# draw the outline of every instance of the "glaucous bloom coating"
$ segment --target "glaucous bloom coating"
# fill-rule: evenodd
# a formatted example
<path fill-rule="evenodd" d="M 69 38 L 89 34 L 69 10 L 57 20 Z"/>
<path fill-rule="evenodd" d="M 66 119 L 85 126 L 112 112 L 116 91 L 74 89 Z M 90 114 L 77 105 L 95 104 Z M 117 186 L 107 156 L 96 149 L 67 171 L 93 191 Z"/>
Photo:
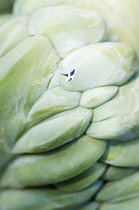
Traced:
<path fill-rule="evenodd" d="M 107 0 L 100 1 L 90 0 L 56 0 L 52 1 L 48 0 L 17 0 L 14 5 L 13 16 L 0 16 L 0 149 L 0 168 L 2 172 L 0 176 L 0 209 L 7 210 L 77 210 L 109 210 L 113 208 L 121 210 L 130 209 L 130 204 L 134 206 L 134 210 L 138 210 L 138 204 L 137 197 L 139 193 L 139 174 L 138 170 L 139 164 L 139 88 L 138 59 L 139 48 L 137 44 L 137 36 L 139 32 L 137 25 L 134 21 L 137 16 L 136 11 L 139 11 L 135 6 L 136 0 L 130 0 L 125 9 L 122 2 L 120 8 L 116 7 L 120 5 L 119 0 L 111 2 Z M 129 27 L 125 26 L 126 22 L 120 23 L 123 17 L 130 18 Z M 66 75 L 74 70 L 71 81 L 67 82 Z M 119 11 L 119 17 L 115 16 Z"/>

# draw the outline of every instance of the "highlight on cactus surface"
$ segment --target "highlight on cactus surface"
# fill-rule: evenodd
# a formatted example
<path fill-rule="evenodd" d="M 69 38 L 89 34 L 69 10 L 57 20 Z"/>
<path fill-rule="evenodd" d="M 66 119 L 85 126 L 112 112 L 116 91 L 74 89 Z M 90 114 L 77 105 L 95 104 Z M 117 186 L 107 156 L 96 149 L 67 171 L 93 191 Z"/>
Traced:
<path fill-rule="evenodd" d="M 27 0 L 2 1 L 0 3 L 0 210 L 7 210 L 135 210 L 139 210 L 139 72 L 139 6 L 137 0 L 122 1 L 118 0 Z"/>

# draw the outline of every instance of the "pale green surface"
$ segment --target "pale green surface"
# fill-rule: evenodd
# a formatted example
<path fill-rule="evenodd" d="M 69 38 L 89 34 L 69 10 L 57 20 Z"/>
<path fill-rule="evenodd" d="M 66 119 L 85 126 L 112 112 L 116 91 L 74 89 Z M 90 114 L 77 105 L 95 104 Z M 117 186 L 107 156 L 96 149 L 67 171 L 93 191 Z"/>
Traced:
<path fill-rule="evenodd" d="M 95 202 L 90 202 L 89 204 L 85 205 L 85 206 L 78 209 L 79 210 L 97 210 L 99 208 L 99 204 Z"/>
<path fill-rule="evenodd" d="M 133 46 L 137 53 L 139 58 L 139 44 L 138 40 L 139 34 L 139 22 L 137 21 L 139 18 L 139 7 L 138 0 L 128 0 L 125 5 L 125 1 L 117 0 L 75 0 L 42 0 L 34 0 L 32 5 L 32 0 L 17 0 L 14 9 L 15 14 L 31 14 L 35 12 L 37 10 L 44 7 L 59 5 L 69 5 L 76 6 L 93 10 L 99 13 L 104 19 L 105 20 L 108 27 L 108 31 L 110 31 L 110 39 L 115 41 L 120 40 L 126 42 L 124 43 L 129 43 Z"/>
<path fill-rule="evenodd" d="M 138 39 L 139 35 L 139 7 L 138 0 L 129 0 L 125 2 L 126 1 L 116 0 L 100 0 L 100 3 L 103 3 L 102 16 L 106 21 L 110 23 L 110 25 L 112 33 L 112 40 L 120 40 L 126 43 L 128 43 L 132 45 L 136 52 L 138 56 L 138 65 L 139 63 L 139 43 Z M 100 10 L 100 5 L 99 3 L 99 7 L 96 8 L 96 11 Z"/>
<path fill-rule="evenodd" d="M 13 144 L 18 135 L 25 129 L 25 125 L 23 121 L 25 121 L 27 116 L 30 109 L 34 103 L 42 93 L 47 89 L 47 85 L 50 79 L 51 74 L 54 70 L 59 59 L 59 58 L 52 45 L 48 39 L 42 36 L 35 37 L 31 37 L 25 40 L 19 44 L 0 59 L 0 64 L 1 68 L 0 73 L 0 105 L 1 103 L 0 112 L 0 128 L 3 135 L 3 139 L 7 147 L 10 148 Z"/>
<path fill-rule="evenodd" d="M 88 108 L 95 108 L 103 104 L 104 103 L 105 103 L 114 97 L 118 91 L 118 87 L 116 86 L 107 86 L 109 87 L 105 86 L 107 87 L 102 87 L 94 88 L 94 89 L 83 92 L 80 102 L 80 106 Z"/>
<path fill-rule="evenodd" d="M 104 141 L 97 140 L 87 136 L 83 136 L 70 144 L 58 149 L 53 151 L 49 153 L 45 153 L 41 155 L 38 154 L 34 155 L 27 155 L 19 157 L 8 166 L 2 177 L 1 184 L 4 187 L 8 186 L 13 187 L 37 186 L 49 184 L 63 181 L 73 177 L 79 174 L 84 171 L 97 161 L 103 154 L 106 147 L 106 142 Z"/>
<path fill-rule="evenodd" d="M 102 201 L 111 201 L 116 198 L 121 198 L 119 197 L 128 195 L 127 196 L 134 193 L 139 192 L 139 171 L 137 171 L 137 172 L 127 177 L 120 180 L 106 183 L 98 194 L 97 196 L 97 200 Z"/>
<path fill-rule="evenodd" d="M 1 14 L 0 17 L 0 24 L 2 27 L 2 23 L 3 24 L 7 21 L 12 19 L 13 16 L 10 14 Z"/>
<path fill-rule="evenodd" d="M 44 189 L 39 188 L 34 190 L 35 189 L 15 190 L 6 190 L 2 192 L 1 191 L 0 200 L 0 209 L 3 210 L 47 210 L 68 210 L 73 207 L 77 206 L 89 200 L 101 186 L 103 182 L 99 181 L 98 181 L 95 183 L 90 187 L 83 191 L 82 191 L 75 193 L 67 194 L 69 193 L 62 193 L 62 192 L 55 189 L 48 188 Z"/>
<path fill-rule="evenodd" d="M 62 68 L 61 66 L 63 61 L 62 59 L 59 63 L 59 64 L 53 75 L 53 76 L 49 84 L 48 89 L 59 87 L 61 87 L 61 77 L 62 75 L 60 74 L 65 73 Z"/>
<path fill-rule="evenodd" d="M 130 175 L 134 173 L 137 169 L 138 168 L 133 168 L 119 167 L 109 166 L 107 170 L 103 176 L 102 178 L 105 180 L 111 181 L 114 180 L 118 180 Z"/>
<path fill-rule="evenodd" d="M 85 187 L 99 177 L 101 173 L 91 174 L 91 179 L 86 179 L 86 171 L 102 157 L 106 147 L 106 140 L 126 141 L 130 139 L 132 143 L 121 143 L 110 160 L 102 160 L 114 165 L 138 167 L 138 146 L 133 140 L 139 136 L 139 80 L 134 77 L 130 80 L 136 69 L 136 57 L 134 48 L 138 54 L 139 50 L 138 38 L 139 34 L 138 16 L 139 12 L 137 0 L 130 0 L 126 2 L 119 0 L 40 0 L 19 0 L 16 5 L 14 10 L 16 14 L 22 13 L 31 14 L 36 11 L 33 15 L 24 17 L 14 17 L 8 22 L 0 18 L 0 43 L 3 56 L 0 60 L 0 135 L 1 146 L 0 155 L 5 154 L 5 148 L 10 152 L 20 153 L 6 168 L 1 181 L 2 187 L 27 187 L 32 186 L 36 187 L 59 182 L 71 183 L 78 190 Z M 14 192 L 6 198 L 2 199 L 3 205 L 9 208 L 13 205 L 14 210 L 26 209 L 26 202 L 32 202 L 32 192 L 33 194 L 33 208 L 46 209 L 46 205 L 50 204 L 50 209 L 61 209 L 61 205 L 69 205 L 75 210 L 87 203 L 95 191 L 89 191 L 89 197 L 83 196 L 78 199 L 69 196 L 68 201 L 63 200 L 57 195 L 52 203 L 52 197 L 38 196 L 36 188 L 32 188 L 31 193 L 24 195 L 24 190 Z M 104 194 L 104 199 L 114 202 L 124 201 L 138 196 L 138 176 L 129 175 L 127 180 L 123 179 L 111 184 Z M 72 71 L 73 67 L 76 71 L 72 83 L 66 83 L 66 78 L 60 74 Z M 87 131 L 87 134 L 103 141 L 87 136 L 75 140 L 76 136 L 80 136 L 88 127 L 92 117 L 92 123 Z M 82 184 L 72 182 L 83 175 Z M 59 148 L 52 149 L 72 140 L 74 141 Z M 119 171 L 120 179 L 125 172 Z M 107 188 L 107 183 L 100 193 Z M 50 6 L 63 4 L 66 6 Z M 22 153 L 34 153 L 39 154 L 21 154 Z M 46 153 L 45 150 L 53 150 Z M 69 207 L 62 207 L 66 210 Z M 95 96 L 97 97 L 93 103 Z"/>
<path fill-rule="evenodd" d="M 139 82 L 139 76 L 138 76 L 136 77 L 135 77 L 123 86 L 119 88 L 119 90 L 116 96 L 111 100 L 95 109 L 94 110 L 93 118 L 92 123 L 89 127 L 86 133 L 90 136 L 97 138 L 111 140 L 118 140 L 122 141 L 131 139 L 135 138 L 139 136 Z M 119 153 L 118 158 L 120 161 L 120 156 L 124 154 Z M 133 159 L 133 163 L 135 160 L 135 164 L 132 166 L 136 166 L 136 160 Z M 138 150 L 139 149 L 135 148 L 136 152 L 134 152 L 135 155 Z M 125 165 L 126 167 L 131 166 L 129 165 Z M 135 159 L 137 159 L 137 156 L 135 156 Z"/>
<path fill-rule="evenodd" d="M 32 153 L 37 152 L 35 153 L 43 152 L 51 150 L 72 140 L 80 136 L 84 133 L 90 122 L 92 117 L 92 111 L 85 108 L 78 107 L 78 108 L 64 112 L 61 113 L 53 116 L 35 126 L 30 129 L 22 136 L 18 140 L 13 149 L 12 152 L 16 154 L 17 153 Z"/>
<path fill-rule="evenodd" d="M 85 171 L 77 176 L 63 182 L 56 184 L 55 186 L 62 191 L 67 192 L 75 192 L 83 189 L 89 186 L 97 180 L 104 172 L 106 168 L 106 165 L 102 163 L 96 163 L 93 165 Z"/>
<path fill-rule="evenodd" d="M 108 145 L 106 150 L 102 158 L 102 162 L 103 161 L 107 163 L 115 166 L 126 167 L 135 167 L 139 166 L 139 139 L 135 139 L 137 140 L 132 140 L 127 142 L 121 143 L 112 144 Z"/>
<path fill-rule="evenodd" d="M 117 203 L 113 204 L 106 203 L 106 204 L 104 203 L 100 208 L 100 210 L 138 210 L 139 208 L 139 199 L 138 197 L 134 199 L 131 199 L 130 201 L 130 199 L 124 202 Z"/>
<path fill-rule="evenodd" d="M 53 88 L 44 92 L 41 96 L 36 102 L 29 112 L 28 121 L 33 121 L 45 119 L 63 111 L 70 109 L 72 109 L 78 106 L 81 95 L 79 92 L 70 92 L 66 91 L 59 87 L 55 88 Z"/>
<path fill-rule="evenodd" d="M 94 12 L 93 11 L 79 8 L 67 6 L 56 6 L 54 7 L 49 7 L 39 10 L 31 16 L 29 23 L 29 29 L 30 33 L 39 34 L 47 36 L 52 42 L 57 51 L 62 58 L 70 52 L 78 48 L 92 43 L 96 43 L 102 40 L 104 36 L 105 32 L 105 26 L 101 17 Z"/>
<path fill-rule="evenodd" d="M 107 202 L 111 203 L 117 203 L 126 201 L 131 199 L 138 198 L 139 196 L 139 192 L 134 192 L 134 193 L 122 195 L 118 197 L 116 197 L 110 201 Z"/>
<path fill-rule="evenodd" d="M 75 69 L 75 75 L 72 83 L 67 83 L 65 77 L 62 77 L 61 82 L 62 87 L 66 90 L 71 91 L 80 91 L 82 92 L 94 88 L 102 86 L 118 86 L 124 84 L 134 73 L 134 60 L 135 56 L 134 52 L 130 46 L 122 43 L 104 42 L 105 43 L 90 44 L 92 45 L 85 46 L 76 50 L 71 53 L 64 59 L 62 64 L 62 68 L 66 73 L 70 70 Z"/>
<path fill-rule="evenodd" d="M 17 14 L 26 14 L 30 15 L 36 11 L 44 7 L 60 5 L 72 5 L 76 6 L 87 7 L 89 9 L 93 7 L 93 8 L 97 7 L 97 5 L 101 6 L 101 4 L 96 2 L 96 0 L 65 0 L 52 0 L 54 1 L 48 0 L 34 0 L 32 5 L 32 0 L 17 0 L 15 5 L 14 6 L 14 13 Z"/>
<path fill-rule="evenodd" d="M 5 22 L 0 28 L 0 57 L 1 57 L 16 46 L 18 44 L 27 38 L 28 38 L 29 35 L 27 21 L 28 21 L 26 17 L 22 17 L 20 18 L 11 18 L 11 20 Z"/>

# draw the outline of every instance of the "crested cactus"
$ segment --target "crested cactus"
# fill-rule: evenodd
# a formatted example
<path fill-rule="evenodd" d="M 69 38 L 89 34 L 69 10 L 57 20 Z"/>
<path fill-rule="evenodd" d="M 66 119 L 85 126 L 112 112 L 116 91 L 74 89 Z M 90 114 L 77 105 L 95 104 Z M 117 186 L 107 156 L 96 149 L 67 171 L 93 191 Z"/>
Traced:
<path fill-rule="evenodd" d="M 0 16 L 0 150 L 0 209 L 5 210 L 110 210 L 138 210 L 139 201 L 138 197 L 139 193 L 139 87 L 139 75 L 138 71 L 139 57 L 139 46 L 138 42 L 139 30 L 139 24 L 137 20 L 139 11 L 137 0 L 129 0 L 126 6 L 119 0 L 112 1 L 108 0 L 53 0 L 17 0 L 14 5 L 12 16 Z"/>

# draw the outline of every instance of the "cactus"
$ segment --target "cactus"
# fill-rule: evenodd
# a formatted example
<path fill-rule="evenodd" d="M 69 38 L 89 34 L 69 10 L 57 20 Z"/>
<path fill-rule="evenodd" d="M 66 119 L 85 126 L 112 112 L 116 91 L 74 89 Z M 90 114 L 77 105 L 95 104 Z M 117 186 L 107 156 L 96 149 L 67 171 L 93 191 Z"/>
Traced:
<path fill-rule="evenodd" d="M 139 57 L 139 47 L 138 43 L 139 27 L 138 19 L 139 9 L 136 0 L 129 0 L 126 5 L 119 0 L 112 1 L 108 0 L 53 0 L 17 0 L 14 5 L 13 15 L 1 15 L 0 20 L 0 143 L 0 209 L 5 210 L 107 210 L 115 209 L 122 210 L 138 210 L 139 180 L 139 154 L 139 75 L 138 71 Z"/>

